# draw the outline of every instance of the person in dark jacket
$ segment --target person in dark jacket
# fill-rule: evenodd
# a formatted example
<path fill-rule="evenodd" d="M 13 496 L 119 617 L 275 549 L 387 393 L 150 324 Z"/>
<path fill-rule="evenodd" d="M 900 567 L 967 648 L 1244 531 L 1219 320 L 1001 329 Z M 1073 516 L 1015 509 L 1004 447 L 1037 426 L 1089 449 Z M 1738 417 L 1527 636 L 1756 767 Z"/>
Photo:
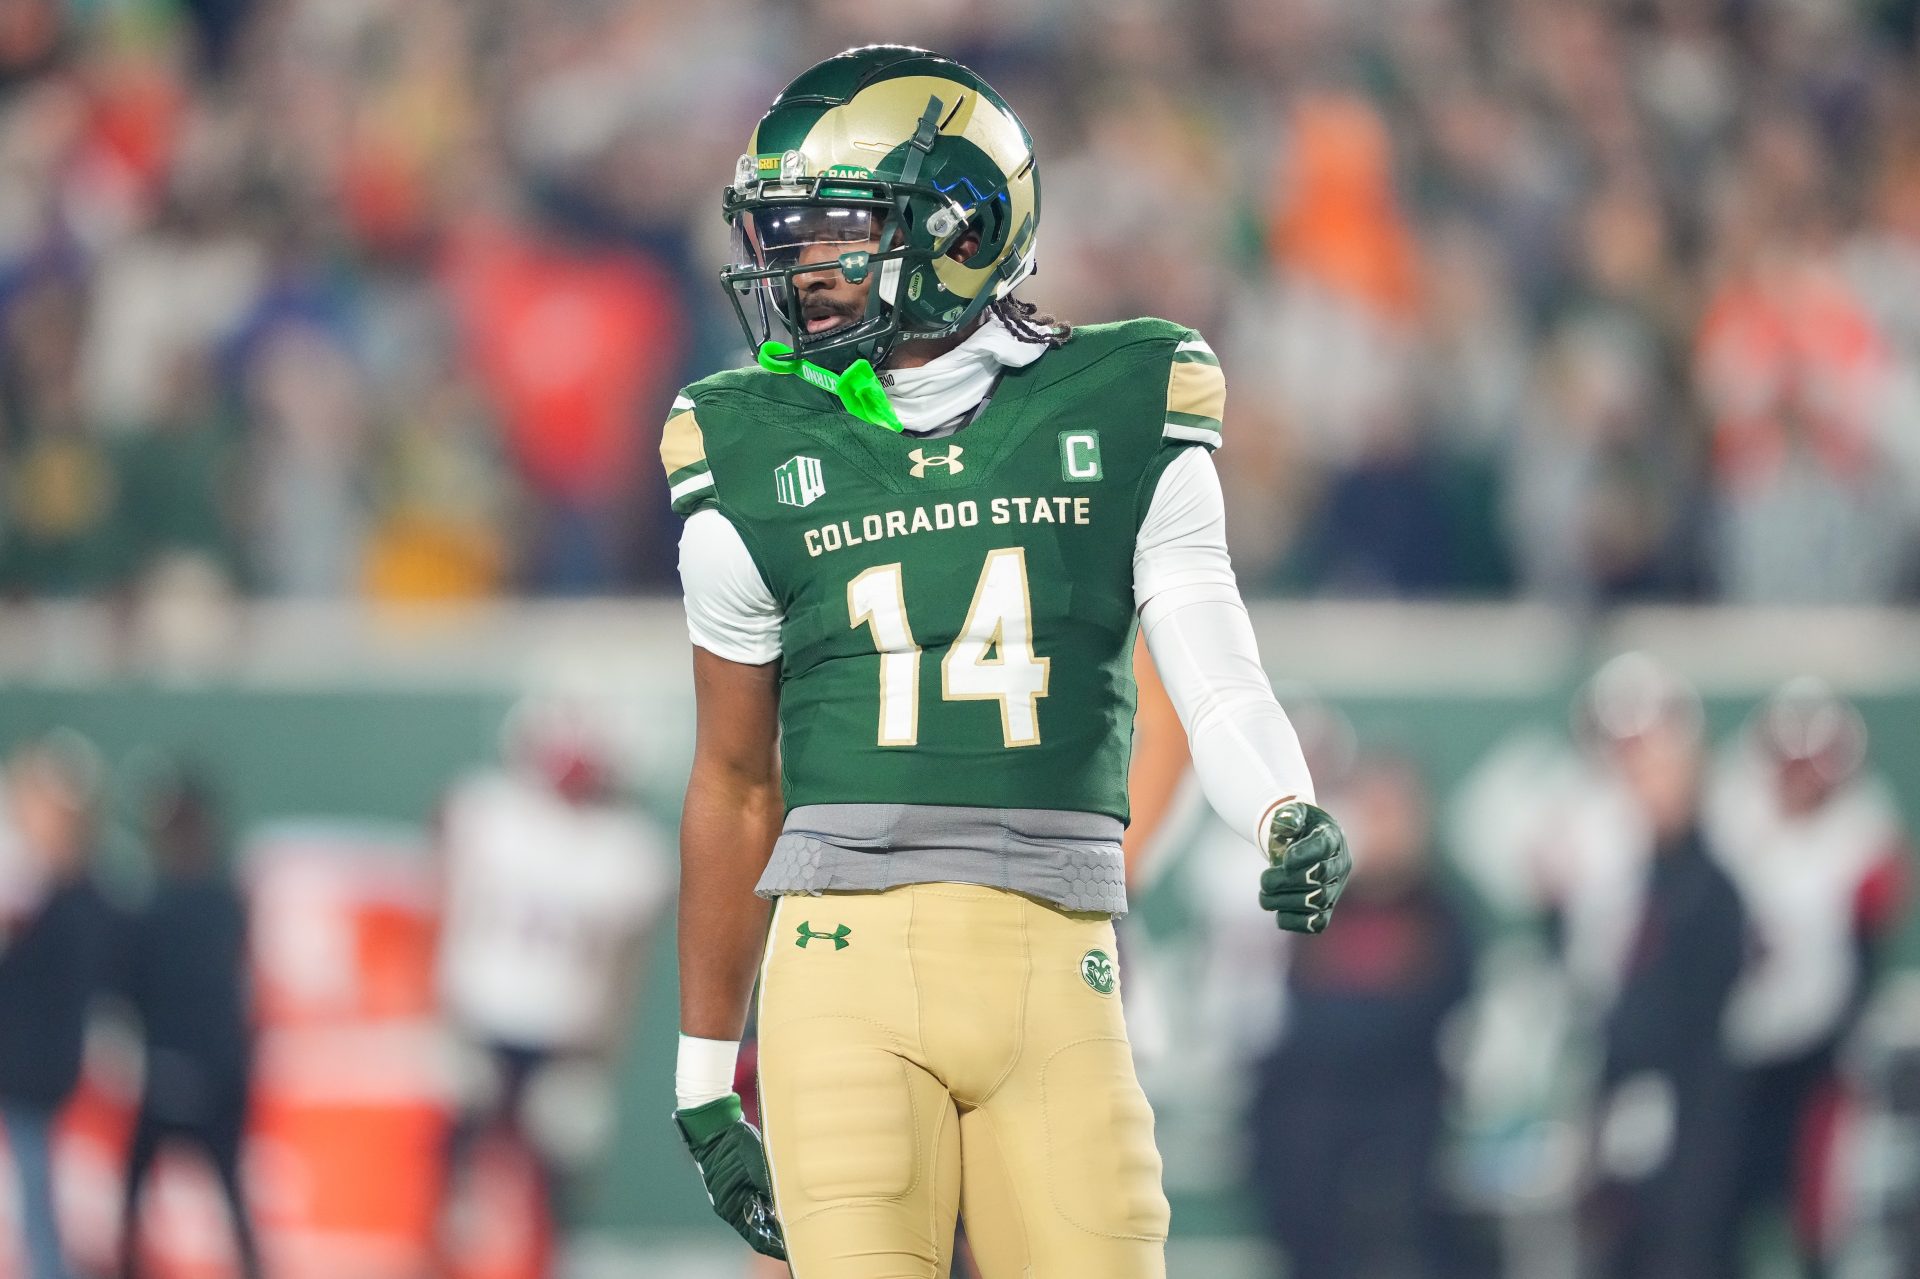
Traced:
<path fill-rule="evenodd" d="M 1435 1169 L 1447 1089 L 1438 1043 L 1447 1017 L 1468 993 L 1473 955 L 1466 923 L 1433 873 L 1425 788 L 1412 764 L 1376 756 L 1358 763 L 1342 793 L 1339 811 L 1348 814 L 1356 867 L 1334 927 L 1291 948 L 1286 1029 L 1262 1067 L 1251 1113 L 1261 1222 L 1288 1257 L 1290 1279 L 1339 1279 L 1386 1274 L 1434 1279 L 1455 1273 L 1450 1221 Z"/>
<path fill-rule="evenodd" d="M 9 863 L 8 890 L 0 900 L 0 1121 L 19 1184 L 24 1271 L 34 1279 L 67 1279 L 55 1207 L 51 1138 L 58 1113 L 80 1080 L 86 1014 L 103 975 L 106 941 L 105 908 L 87 873 L 97 769 L 90 751 L 77 739 L 55 736 L 20 747 L 6 764 L 0 832 Z"/>
<path fill-rule="evenodd" d="M 256 1279 L 261 1267 L 239 1168 L 247 1113 L 252 1045 L 246 976 L 247 929 L 243 901 L 221 869 L 221 838 L 211 798 L 200 784 L 182 777 L 160 786 L 150 803 L 149 838 L 159 874 L 149 902 L 130 920 L 122 953 L 124 991 L 141 1024 L 146 1063 L 143 1093 L 129 1152 L 124 1186 L 121 1274 L 129 1279 L 138 1273 L 140 1195 L 161 1146 L 171 1141 L 197 1148 L 211 1164 L 229 1208 L 241 1273 Z"/>
<path fill-rule="evenodd" d="M 1637 807 L 1650 843 L 1636 910 L 1628 929 L 1611 1002 L 1601 1024 L 1602 1069 L 1596 1109 L 1595 1176 L 1585 1215 L 1591 1259 L 1605 1279 L 1730 1279 L 1739 1273 L 1733 1203 L 1743 1115 L 1739 1075 L 1724 1045 L 1722 1026 L 1746 955 L 1746 912 L 1731 880 L 1708 850 L 1701 828 L 1702 720 L 1698 698 L 1688 686 L 1638 654 L 1604 666 L 1589 688 L 1586 710 L 1592 745 Z"/>

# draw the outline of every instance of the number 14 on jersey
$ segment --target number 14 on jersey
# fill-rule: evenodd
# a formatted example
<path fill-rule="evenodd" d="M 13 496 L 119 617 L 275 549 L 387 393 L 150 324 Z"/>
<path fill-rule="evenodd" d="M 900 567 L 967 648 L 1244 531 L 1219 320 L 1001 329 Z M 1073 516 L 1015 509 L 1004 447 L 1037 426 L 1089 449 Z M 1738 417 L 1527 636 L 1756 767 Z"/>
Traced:
<path fill-rule="evenodd" d="M 1050 659 L 1034 655 L 1031 600 L 1023 548 L 1001 548 L 988 552 L 964 623 L 941 661 L 942 698 L 949 701 L 992 700 L 999 704 L 1004 747 L 1039 745 L 1038 700 L 1047 695 Z M 880 657 L 879 676 L 878 743 L 883 746 L 912 746 L 918 743 L 920 647 L 915 643 L 906 610 L 902 564 L 896 562 L 867 569 L 847 583 L 850 627 L 869 626 Z"/>

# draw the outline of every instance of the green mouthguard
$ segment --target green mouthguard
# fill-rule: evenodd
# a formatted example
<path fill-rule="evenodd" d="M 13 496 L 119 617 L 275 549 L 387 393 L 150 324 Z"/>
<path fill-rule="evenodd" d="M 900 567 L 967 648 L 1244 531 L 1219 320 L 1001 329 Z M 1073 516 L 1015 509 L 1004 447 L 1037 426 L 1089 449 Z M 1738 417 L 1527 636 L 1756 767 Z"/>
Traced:
<path fill-rule="evenodd" d="M 891 406 L 876 372 L 866 358 L 856 361 L 842 373 L 836 374 L 796 355 L 790 345 L 768 340 L 760 346 L 756 357 L 759 364 L 771 372 L 797 375 L 810 384 L 838 397 L 847 411 L 855 417 L 894 432 L 901 432 L 904 428 Z"/>

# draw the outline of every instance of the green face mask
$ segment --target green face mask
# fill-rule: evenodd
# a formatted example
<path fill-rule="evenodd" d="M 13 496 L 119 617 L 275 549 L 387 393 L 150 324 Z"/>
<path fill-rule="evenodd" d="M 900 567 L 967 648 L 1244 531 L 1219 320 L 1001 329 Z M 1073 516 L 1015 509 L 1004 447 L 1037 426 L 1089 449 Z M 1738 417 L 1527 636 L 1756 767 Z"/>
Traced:
<path fill-rule="evenodd" d="M 891 406 L 876 372 L 866 359 L 857 360 L 843 372 L 837 374 L 795 355 L 791 346 L 775 341 L 766 341 L 759 347 L 756 358 L 760 365 L 771 372 L 797 375 L 810 384 L 838 397 L 848 412 L 860 419 L 894 432 L 902 432 L 903 426 Z"/>

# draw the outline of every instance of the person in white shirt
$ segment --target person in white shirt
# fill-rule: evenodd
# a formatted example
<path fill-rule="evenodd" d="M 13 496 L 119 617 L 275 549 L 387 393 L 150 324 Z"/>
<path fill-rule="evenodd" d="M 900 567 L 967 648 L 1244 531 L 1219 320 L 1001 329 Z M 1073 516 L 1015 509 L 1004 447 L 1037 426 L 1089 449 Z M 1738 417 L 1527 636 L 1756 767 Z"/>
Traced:
<path fill-rule="evenodd" d="M 438 816 L 437 846 L 442 867 L 444 911 L 437 966 L 444 1013 L 458 1045 L 461 1064 L 461 1112 L 451 1130 L 446 1151 L 450 1201 L 457 1201 L 460 1178 L 486 1134 L 498 1128 L 520 1143 L 537 1164 L 551 1221 L 567 1171 L 599 1150 L 611 1128 L 608 1073 L 627 1026 L 640 946 L 671 893 L 673 877 L 667 839 L 650 821 L 615 799 L 605 744 L 586 715 L 576 708 L 531 702 L 515 710 L 505 731 L 507 766 L 462 777 L 448 792 Z"/>

